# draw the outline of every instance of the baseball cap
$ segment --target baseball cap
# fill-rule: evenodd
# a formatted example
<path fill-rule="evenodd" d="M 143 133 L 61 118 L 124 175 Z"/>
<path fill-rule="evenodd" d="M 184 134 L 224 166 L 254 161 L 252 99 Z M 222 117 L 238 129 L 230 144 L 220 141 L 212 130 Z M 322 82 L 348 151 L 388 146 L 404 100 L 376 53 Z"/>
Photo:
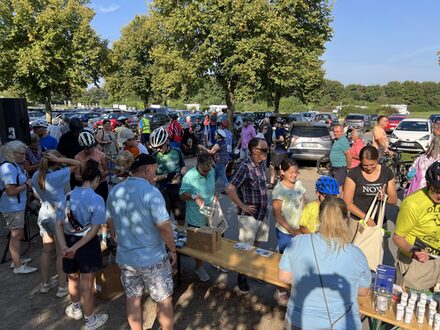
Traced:
<path fill-rule="evenodd" d="M 134 138 L 134 133 L 129 128 L 125 128 L 121 130 L 117 139 L 117 143 L 118 142 L 120 146 L 124 146 L 123 145 L 128 139 L 130 139 Z"/>
<path fill-rule="evenodd" d="M 157 164 L 156 158 L 150 155 L 146 154 L 140 154 L 134 161 L 130 167 L 129 170 L 131 172 L 137 170 L 140 166 L 147 165 Z"/>

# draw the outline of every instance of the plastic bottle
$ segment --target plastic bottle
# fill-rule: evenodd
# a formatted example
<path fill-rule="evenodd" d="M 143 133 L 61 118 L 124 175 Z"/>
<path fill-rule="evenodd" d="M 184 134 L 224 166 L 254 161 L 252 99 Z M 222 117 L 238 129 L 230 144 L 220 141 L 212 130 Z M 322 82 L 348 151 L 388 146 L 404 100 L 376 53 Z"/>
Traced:
<path fill-rule="evenodd" d="M 440 330 L 440 314 L 438 313 L 436 313 L 434 319 L 434 325 L 433 330 Z"/>
<path fill-rule="evenodd" d="M 388 308 L 388 294 L 385 287 L 382 286 L 377 290 L 376 295 L 375 310 L 380 314 L 384 314 L 387 312 Z"/>
<path fill-rule="evenodd" d="M 409 306 L 407 306 L 405 310 L 405 315 L 404 322 L 408 324 L 410 324 L 412 322 L 413 316 L 413 309 Z"/>
<path fill-rule="evenodd" d="M 404 292 L 401 294 L 401 302 L 403 302 L 404 300 L 406 306 L 408 299 L 408 293 Z"/>
<path fill-rule="evenodd" d="M 396 308 L 396 320 L 399 321 L 403 321 L 404 315 L 404 306 L 402 304 L 398 304 Z"/>
<path fill-rule="evenodd" d="M 432 327 L 434 322 L 434 318 L 436 314 L 436 308 L 429 307 L 431 308 L 429 308 L 428 317 L 428 325 Z"/>
<path fill-rule="evenodd" d="M 418 308 L 417 313 L 417 321 L 419 324 L 423 324 L 425 316 L 425 308 Z"/>
<path fill-rule="evenodd" d="M 437 309 L 437 301 L 433 300 L 432 299 L 429 305 L 430 309 L 432 306 L 432 308 Z"/>

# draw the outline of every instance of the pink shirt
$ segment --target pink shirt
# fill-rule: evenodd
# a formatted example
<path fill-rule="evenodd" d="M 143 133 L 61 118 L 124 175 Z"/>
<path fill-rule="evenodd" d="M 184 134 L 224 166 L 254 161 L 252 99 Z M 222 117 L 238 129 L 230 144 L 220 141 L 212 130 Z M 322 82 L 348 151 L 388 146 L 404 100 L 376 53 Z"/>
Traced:
<path fill-rule="evenodd" d="M 359 154 L 361 149 L 364 147 L 364 143 L 362 139 L 360 138 L 358 138 L 356 142 L 353 143 L 350 149 L 350 152 L 352 156 L 356 155 L 358 159 L 359 158 Z M 351 165 L 350 169 L 351 168 L 354 168 L 360 165 L 360 160 L 352 158 Z"/>
<path fill-rule="evenodd" d="M 247 149 L 249 141 L 253 138 L 256 137 L 256 133 L 254 127 L 250 124 L 248 124 L 245 128 L 243 125 L 241 133 L 241 149 Z"/>

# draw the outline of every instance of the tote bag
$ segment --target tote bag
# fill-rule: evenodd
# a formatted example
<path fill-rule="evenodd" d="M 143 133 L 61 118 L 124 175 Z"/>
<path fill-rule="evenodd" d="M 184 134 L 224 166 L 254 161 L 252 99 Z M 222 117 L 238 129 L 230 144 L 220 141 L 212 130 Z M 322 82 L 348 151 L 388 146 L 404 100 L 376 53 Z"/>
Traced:
<path fill-rule="evenodd" d="M 365 255 L 367 259 L 370 270 L 376 271 L 377 266 L 382 263 L 384 254 L 383 247 L 383 224 L 385 213 L 385 207 L 388 196 L 384 194 L 384 198 L 381 200 L 378 199 L 379 193 L 374 198 L 368 210 L 365 219 L 374 218 L 379 211 L 376 226 L 372 227 L 368 226 L 366 223 L 362 224 L 358 221 L 358 227 L 352 243 L 359 247 Z"/>
<path fill-rule="evenodd" d="M 214 211 L 211 217 L 208 217 L 208 222 L 210 226 L 214 228 L 219 230 L 223 234 L 229 227 L 229 225 L 224 215 L 220 204 L 217 199 L 213 204 Z"/>

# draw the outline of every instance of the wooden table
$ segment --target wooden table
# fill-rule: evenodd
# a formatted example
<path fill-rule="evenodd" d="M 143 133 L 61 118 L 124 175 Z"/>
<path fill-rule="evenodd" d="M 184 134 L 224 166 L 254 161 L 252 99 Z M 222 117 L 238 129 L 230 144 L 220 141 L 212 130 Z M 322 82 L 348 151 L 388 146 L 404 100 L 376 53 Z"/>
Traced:
<path fill-rule="evenodd" d="M 278 277 L 279 262 L 282 255 L 274 251 L 272 257 L 264 257 L 256 254 L 255 248 L 249 251 L 239 250 L 234 248 L 235 241 L 223 238 L 221 249 L 213 253 L 206 252 L 190 248 L 185 246 L 181 249 L 177 249 L 178 253 L 199 259 L 218 266 L 261 280 L 279 287 L 282 287 L 290 290 L 290 285 L 280 281 Z M 414 312 L 413 320 L 411 324 L 400 322 L 395 320 L 395 311 L 396 305 L 392 303 L 392 308 L 385 315 L 377 314 L 372 304 L 372 297 L 371 294 L 366 297 L 359 297 L 359 310 L 361 314 L 376 320 L 390 324 L 403 329 L 415 329 L 430 330 L 433 328 L 427 325 L 427 320 L 422 324 L 417 324 L 417 316 Z M 180 256 L 178 259 L 178 271 L 180 274 Z"/>
<path fill-rule="evenodd" d="M 223 238 L 222 241 L 222 248 L 214 253 L 210 253 L 190 248 L 185 246 L 181 249 L 177 249 L 178 253 L 193 257 L 221 267 L 227 269 L 261 280 L 279 287 L 290 288 L 290 285 L 280 281 L 278 278 L 278 270 L 281 254 L 274 251 L 272 257 L 266 257 L 256 254 L 255 248 L 249 251 L 235 249 L 233 245 L 238 242 Z"/>

